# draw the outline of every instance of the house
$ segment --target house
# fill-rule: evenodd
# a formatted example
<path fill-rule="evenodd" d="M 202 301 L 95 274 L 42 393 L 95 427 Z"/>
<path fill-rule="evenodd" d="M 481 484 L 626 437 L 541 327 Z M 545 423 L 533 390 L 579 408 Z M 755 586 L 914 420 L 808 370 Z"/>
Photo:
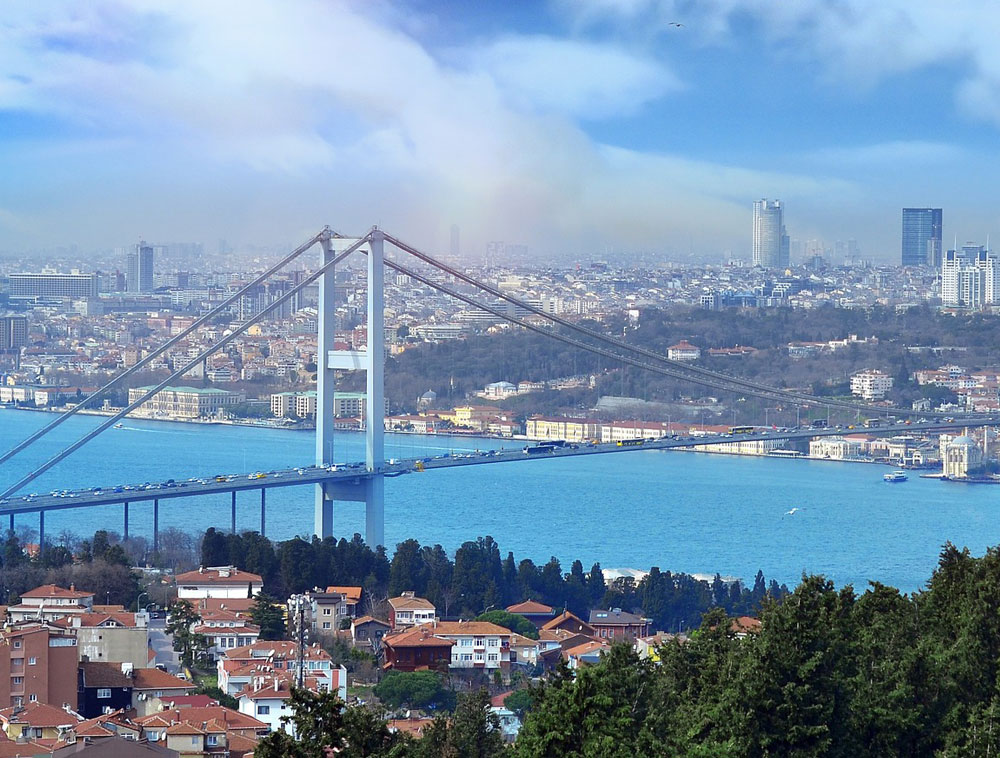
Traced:
<path fill-rule="evenodd" d="M 9 606 L 7 610 L 9 618 L 14 622 L 29 620 L 41 620 L 54 621 L 71 616 L 89 612 L 93 604 L 94 593 L 77 591 L 73 585 L 67 589 L 51 584 L 41 586 L 21 595 L 21 602 L 17 605 Z"/>
<path fill-rule="evenodd" d="M 633 643 L 633 647 L 640 659 L 647 659 L 656 663 L 660 661 L 659 649 L 663 646 L 671 643 L 675 640 L 679 642 L 685 642 L 687 639 L 686 635 L 678 634 L 677 635 L 664 632 L 658 632 L 649 636 L 636 638 Z"/>
<path fill-rule="evenodd" d="M 645 637 L 650 635 L 652 620 L 641 616 L 623 611 L 619 608 L 608 610 L 591 610 L 589 622 L 595 632 L 593 636 L 603 639 L 622 641 L 633 641 L 639 637 Z"/>
<path fill-rule="evenodd" d="M 231 566 L 223 567 L 201 567 L 196 571 L 185 572 L 176 576 L 178 599 L 215 598 L 252 598 L 261 592 L 263 588 L 262 576 L 240 570 Z"/>
<path fill-rule="evenodd" d="M 77 737 L 76 741 L 54 750 L 51 754 L 52 758 L 178 758 L 181 754 L 176 750 L 127 737 L 110 733 L 97 737 Z M 0 754 L 6 756 L 6 752 Z"/>
<path fill-rule="evenodd" d="M 491 698 L 489 710 L 491 714 L 496 716 L 499 724 L 499 728 L 505 743 L 512 744 L 516 739 L 522 725 L 520 718 L 504 704 L 504 700 L 514 692 L 511 690 L 497 694 Z"/>
<path fill-rule="evenodd" d="M 334 591 L 322 591 L 317 589 L 307 594 L 311 607 L 311 616 L 312 631 L 323 636 L 332 636 L 339 630 L 342 619 L 352 618 L 345 593 Z"/>
<path fill-rule="evenodd" d="M 538 640 L 534 640 L 512 632 L 510 642 L 510 662 L 526 666 L 535 666 L 538 662 L 538 658 L 542 648 Z"/>
<path fill-rule="evenodd" d="M 0 728 L 10 740 L 17 740 L 23 738 L 31 740 L 58 740 L 84 719 L 68 708 L 61 708 L 35 701 L 23 705 L 0 710 Z"/>
<path fill-rule="evenodd" d="M 554 610 L 551 606 L 532 600 L 526 600 L 526 601 L 509 606 L 505 609 L 509 612 L 523 616 L 538 628 L 541 628 L 554 617 Z"/>
<path fill-rule="evenodd" d="M 220 689 L 227 694 L 235 695 L 251 682 L 254 675 L 269 672 L 293 671 L 297 670 L 298 645 L 291 641 L 259 641 L 254 644 L 226 651 L 217 661 L 218 680 Z M 304 666 L 307 676 L 315 677 L 328 691 L 334 687 L 334 667 L 330 655 L 315 643 L 304 650 Z"/>
<path fill-rule="evenodd" d="M 584 634 L 591 637 L 596 636 L 596 632 L 592 626 L 568 611 L 564 612 L 545 623 L 540 629 L 549 631 L 557 629 L 579 634 Z"/>
<path fill-rule="evenodd" d="M 77 700 L 77 642 L 74 630 L 62 628 L 50 622 L 21 622 L 9 626 L 0 631 L 0 680 L 4 685 L 0 690 L 0 707 L 9 705 L 15 707 L 37 702 L 58 706 L 73 707 Z"/>
<path fill-rule="evenodd" d="M 482 669 L 487 671 L 500 670 L 506 673 L 510 667 L 510 643 L 511 633 L 508 629 L 488 622 L 470 621 L 440 622 L 433 625 L 432 633 L 436 636 L 453 642 L 450 668 L 465 668 Z"/>
<path fill-rule="evenodd" d="M 86 719 L 93 719 L 111 711 L 121 711 L 132 707 L 133 685 L 131 674 L 131 664 L 83 661 L 79 664 L 77 712 Z"/>
<path fill-rule="evenodd" d="M 271 731 L 283 730 L 295 734 L 281 719 L 292 715 L 292 711 L 287 702 L 291 695 L 291 690 L 297 681 L 292 673 L 288 671 L 268 676 L 258 675 L 237 696 L 240 712 L 252 716 L 268 725 Z M 332 687 L 311 676 L 306 677 L 303 683 L 304 688 L 316 692 L 326 691 L 334 693 L 343 701 L 347 701 L 347 671 L 342 665 L 333 671 Z"/>
<path fill-rule="evenodd" d="M 564 650 L 562 654 L 570 669 L 576 670 L 584 666 L 594 665 L 599 663 L 601 655 L 609 649 L 610 645 L 605 640 L 591 640 L 580 645 Z"/>
<path fill-rule="evenodd" d="M 353 618 L 357 617 L 362 598 L 363 588 L 355 586 L 329 586 L 325 589 L 327 593 L 336 593 L 343 596 L 343 601 L 347 615 Z"/>
<path fill-rule="evenodd" d="M 147 715 L 160 709 L 163 702 L 179 696 L 190 694 L 196 688 L 193 684 L 156 668 L 132 668 L 133 707 L 139 715 Z"/>
<path fill-rule="evenodd" d="M 94 607 L 93 612 L 72 615 L 70 620 L 71 626 L 76 632 L 80 660 L 123 662 L 128 662 L 134 667 L 146 667 L 150 665 L 148 656 L 149 642 L 147 621 L 148 613 L 132 613 L 118 610 L 104 611 Z"/>
<path fill-rule="evenodd" d="M 205 707 L 193 707 L 164 710 L 135 720 L 142 730 L 142 737 L 152 743 L 166 743 L 169 748 L 172 744 L 181 747 L 180 754 L 200 754 L 205 752 L 206 747 L 219 747 L 206 743 L 219 742 L 219 734 L 225 734 L 227 739 L 232 740 L 235 735 L 255 741 L 269 733 L 268 725 L 253 717 L 219 705 Z M 187 737 L 196 739 L 170 739 L 172 728 L 174 737 Z M 214 740 L 204 739 L 209 734 L 216 735 Z M 193 731 L 187 727 L 193 727 L 198 731 Z"/>
<path fill-rule="evenodd" d="M 384 636 L 382 640 L 384 655 L 383 669 L 408 672 L 419 670 L 438 670 L 446 667 L 451 663 L 454 641 L 435 636 L 432 626 L 425 625 L 411 628 Z"/>
<path fill-rule="evenodd" d="M 248 614 L 226 610 L 202 612 L 201 621 L 191 626 L 191 632 L 203 635 L 208 639 L 209 646 L 208 653 L 213 660 L 217 659 L 225 650 L 250 645 L 258 641 L 260 628 L 250 622 Z"/>
<path fill-rule="evenodd" d="M 370 616 L 364 616 L 358 619 L 353 620 L 351 627 L 351 635 L 354 646 L 365 646 L 378 649 L 384 636 L 391 631 L 390 624 Z"/>
<path fill-rule="evenodd" d="M 733 619 L 730 628 L 733 634 L 739 639 L 743 639 L 752 634 L 754 635 L 759 634 L 762 628 L 762 622 L 757 618 L 746 616 L 743 616 Z"/>
<path fill-rule="evenodd" d="M 389 625 L 393 631 L 421 624 L 431 623 L 437 620 L 436 608 L 429 600 L 415 596 L 414 591 L 402 592 L 399 597 L 390 599 Z"/>

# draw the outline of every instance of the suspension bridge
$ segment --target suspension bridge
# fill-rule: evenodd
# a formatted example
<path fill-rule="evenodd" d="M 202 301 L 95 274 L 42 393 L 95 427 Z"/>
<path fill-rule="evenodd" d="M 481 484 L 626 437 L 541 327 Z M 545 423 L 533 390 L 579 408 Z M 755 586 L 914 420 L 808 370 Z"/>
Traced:
<path fill-rule="evenodd" d="M 864 430 L 876 434 L 1000 426 L 999 417 L 919 412 L 858 403 L 782 389 L 669 359 L 658 353 L 576 323 L 514 297 L 375 228 L 360 238 L 346 238 L 327 227 L 95 392 L 87 401 L 69 409 L 0 456 L 1 466 L 70 418 L 108 393 L 115 385 L 151 363 L 311 248 L 319 246 L 322 258 L 313 272 L 246 321 L 172 371 L 170 375 L 90 431 L 0 492 L 0 518 L 9 517 L 11 530 L 17 514 L 38 513 L 40 545 L 45 541 L 45 512 L 121 504 L 125 537 L 129 536 L 129 504 L 153 501 L 153 550 L 158 548 L 159 502 L 177 498 L 231 493 L 231 529 L 236 530 L 237 492 L 260 491 L 260 532 L 265 534 L 267 490 L 277 487 L 310 486 L 314 489 L 314 533 L 320 537 L 332 537 L 335 502 L 365 502 L 365 541 L 372 546 L 384 544 L 384 490 L 386 478 L 453 467 L 658 449 L 689 448 L 701 445 L 775 439 L 800 440 L 844 434 L 841 428 L 759 430 L 744 434 L 696 436 L 671 435 L 632 443 L 580 443 L 537 449 L 493 450 L 386 461 L 384 453 L 384 271 L 388 268 L 514 325 L 624 365 L 717 390 L 755 396 L 793 406 L 844 410 L 875 417 L 896 417 L 899 421 Z M 106 487 L 19 495 L 29 484 L 231 342 L 314 282 L 318 287 L 315 461 L 301 467 L 139 484 L 112 483 Z M 336 349 L 334 267 L 355 253 L 367 256 L 367 345 L 362 349 Z M 347 464 L 334 464 L 334 390 L 337 371 L 366 372 L 365 461 Z M 385 255 L 386 242 L 415 261 L 409 266 Z M 485 301 L 453 286 L 460 281 L 492 299 Z M 916 422 L 900 420 L 914 415 L 925 417 Z"/>

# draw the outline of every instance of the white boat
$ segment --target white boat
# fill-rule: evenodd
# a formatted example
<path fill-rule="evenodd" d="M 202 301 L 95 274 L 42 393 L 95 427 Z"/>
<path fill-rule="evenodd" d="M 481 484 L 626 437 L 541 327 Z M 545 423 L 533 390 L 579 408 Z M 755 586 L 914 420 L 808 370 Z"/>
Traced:
<path fill-rule="evenodd" d="M 121 423 L 117 423 L 112 427 L 116 429 L 120 429 L 124 428 L 123 424 Z"/>
<path fill-rule="evenodd" d="M 906 481 L 908 477 L 904 471 L 900 470 L 897 470 L 890 473 L 884 474 L 883 478 L 885 482 L 896 483 Z"/>

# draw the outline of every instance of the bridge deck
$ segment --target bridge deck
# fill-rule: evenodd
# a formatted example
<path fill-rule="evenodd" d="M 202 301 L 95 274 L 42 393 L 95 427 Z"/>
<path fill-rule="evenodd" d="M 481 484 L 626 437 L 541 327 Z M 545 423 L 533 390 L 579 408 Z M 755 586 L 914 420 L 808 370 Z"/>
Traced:
<path fill-rule="evenodd" d="M 749 434 L 670 437 L 645 441 L 638 445 L 620 445 L 616 443 L 582 443 L 554 448 L 549 452 L 538 455 L 526 455 L 522 449 L 480 451 L 402 459 L 385 463 L 378 471 L 368 471 L 363 463 L 339 464 L 326 468 L 311 466 L 270 471 L 195 478 L 183 481 L 124 485 L 12 497 L 0 502 L 0 515 L 26 513 L 148 501 L 333 482 L 351 482 L 378 475 L 393 477 L 421 470 L 426 471 L 464 466 L 647 450 L 660 450 L 773 439 L 799 440 L 859 433 L 878 435 L 920 432 L 1000 425 L 1000 417 L 957 419 L 953 422 L 898 423 L 872 428 L 855 427 L 813 428 L 762 431 Z"/>

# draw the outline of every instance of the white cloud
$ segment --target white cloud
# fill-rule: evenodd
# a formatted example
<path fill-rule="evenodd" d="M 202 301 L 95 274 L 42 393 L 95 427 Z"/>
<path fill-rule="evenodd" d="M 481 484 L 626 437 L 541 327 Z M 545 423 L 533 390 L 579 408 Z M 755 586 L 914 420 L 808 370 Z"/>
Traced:
<path fill-rule="evenodd" d="M 803 158 L 825 164 L 847 166 L 853 168 L 868 168 L 878 171 L 884 171 L 887 166 L 898 167 L 902 165 L 927 164 L 939 164 L 964 158 L 966 153 L 961 147 L 947 143 L 917 140 L 900 140 L 859 146 L 827 148 L 808 154 Z"/>
<path fill-rule="evenodd" d="M 192 224 L 170 235 L 215 235 L 205 224 L 229 222 L 252 234 L 267 233 L 287 215 L 296 230 L 318 213 L 311 223 L 363 228 L 376 221 L 401 234 L 433 239 L 452 221 L 460 222 L 470 249 L 492 237 L 590 248 L 607 242 L 664 249 L 695 234 L 715 244 L 745 239 L 750 197 L 816 193 L 831 186 L 819 180 L 616 149 L 595 143 L 577 126 L 576 119 L 630 112 L 680 86 L 665 67 L 625 48 L 536 37 L 507 37 L 463 53 L 453 65 L 439 61 L 397 25 L 386 24 L 383 7 L 366 16 L 366 6 L 316 0 L 220 2 L 193 0 L 103 0 L 67 12 L 65 4 L 41 1 L 19 6 L 0 34 L 0 106 L 59 116 L 76 142 L 83 136 L 129 141 L 130 182 L 143 186 L 142 201 L 129 196 L 87 223 L 108 228 L 124 222 L 112 214 L 130 212 L 133 227 L 153 208 L 164 214 L 162 224 Z M 102 199 L 114 201 L 115 186 L 102 187 Z M 133 186 L 123 181 L 116 191 L 126 196 Z M 236 200 L 218 198 L 220 185 Z"/>
<path fill-rule="evenodd" d="M 538 36 L 528 37 L 505 37 L 484 48 L 476 48 L 473 57 L 474 65 L 487 72 L 513 105 L 543 112 L 552 112 L 583 119 L 591 119 L 632 114 L 642 105 L 658 99 L 682 86 L 676 75 L 660 63 L 608 45 Z"/>

